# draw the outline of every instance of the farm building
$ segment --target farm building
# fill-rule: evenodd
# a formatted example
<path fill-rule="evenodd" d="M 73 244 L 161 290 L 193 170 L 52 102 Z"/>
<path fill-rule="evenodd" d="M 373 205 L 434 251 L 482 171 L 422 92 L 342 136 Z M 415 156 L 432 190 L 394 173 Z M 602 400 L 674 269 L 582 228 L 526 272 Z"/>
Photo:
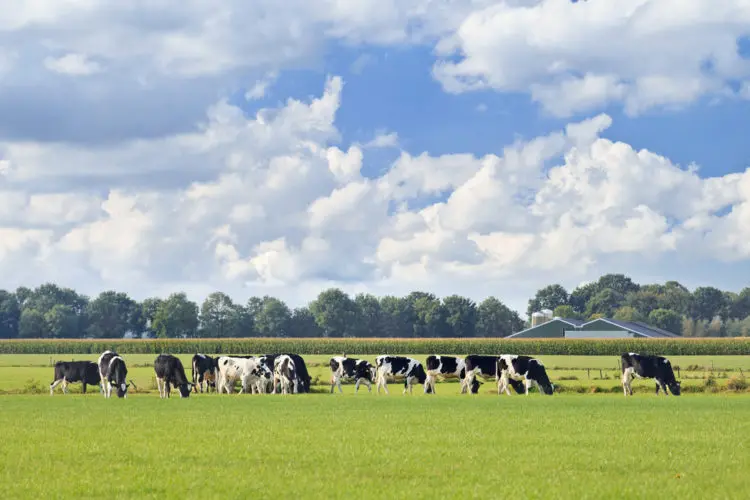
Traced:
<path fill-rule="evenodd" d="M 569 338 L 573 339 L 588 338 L 663 338 L 678 337 L 678 335 L 656 327 L 639 322 L 630 322 L 604 318 L 595 319 L 587 322 L 581 320 L 566 318 L 554 318 L 548 321 L 510 335 L 506 338 Z"/>

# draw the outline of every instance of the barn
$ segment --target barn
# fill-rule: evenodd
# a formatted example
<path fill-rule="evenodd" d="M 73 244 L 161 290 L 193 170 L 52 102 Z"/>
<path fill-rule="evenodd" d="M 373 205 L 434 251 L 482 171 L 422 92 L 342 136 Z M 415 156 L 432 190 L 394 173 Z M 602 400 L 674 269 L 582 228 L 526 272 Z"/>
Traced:
<path fill-rule="evenodd" d="M 588 321 L 568 318 L 560 318 L 556 317 L 551 320 L 510 335 L 506 338 L 568 338 L 572 339 L 591 338 L 671 338 L 680 336 L 671 332 L 640 322 L 633 322 L 623 321 L 607 318 L 600 318 Z"/>

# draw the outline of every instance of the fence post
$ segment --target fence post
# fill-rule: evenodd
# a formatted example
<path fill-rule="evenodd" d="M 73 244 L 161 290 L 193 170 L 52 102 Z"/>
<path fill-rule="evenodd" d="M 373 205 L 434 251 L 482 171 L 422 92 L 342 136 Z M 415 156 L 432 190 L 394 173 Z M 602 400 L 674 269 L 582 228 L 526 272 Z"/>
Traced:
<path fill-rule="evenodd" d="M 587 376 L 589 380 L 590 378 L 590 368 L 587 368 Z"/>
<path fill-rule="evenodd" d="M 603 370 L 599 369 L 600 375 L 600 379 L 602 379 L 603 381 L 603 376 L 602 371 Z"/>
<path fill-rule="evenodd" d="M 681 377 L 680 372 L 680 368 L 678 365 L 677 369 L 678 373 L 678 379 L 682 378 Z"/>

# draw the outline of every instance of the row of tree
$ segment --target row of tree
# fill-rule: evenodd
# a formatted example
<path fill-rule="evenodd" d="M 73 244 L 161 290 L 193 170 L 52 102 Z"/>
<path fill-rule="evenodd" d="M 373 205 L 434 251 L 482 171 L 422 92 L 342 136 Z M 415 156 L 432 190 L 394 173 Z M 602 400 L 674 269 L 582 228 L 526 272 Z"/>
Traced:
<path fill-rule="evenodd" d="M 493 296 L 478 304 L 467 298 L 454 295 L 440 299 L 431 293 L 414 292 L 405 297 L 385 296 L 380 298 L 367 294 L 359 294 L 352 298 L 336 287 L 323 291 L 308 306 L 291 309 L 282 300 L 267 296 L 250 298 L 245 305 L 236 303 L 227 295 L 218 291 L 209 295 L 200 306 L 182 293 L 174 293 L 165 299 L 151 298 L 138 302 L 121 292 L 105 291 L 92 300 L 68 288 L 62 288 L 54 284 L 45 284 L 33 290 L 22 287 L 13 292 L 0 290 L 0 338 L 120 338 L 129 336 L 175 338 L 190 337 L 419 337 L 503 337 L 523 328 L 525 324 L 519 315 Z"/>
<path fill-rule="evenodd" d="M 692 291 L 676 281 L 669 281 L 664 284 L 639 285 L 623 274 L 609 274 L 569 292 L 560 284 L 550 285 L 539 290 L 529 302 L 527 311 L 529 315 L 542 309 L 553 309 L 555 316 L 583 319 L 606 317 L 628 321 L 644 322 L 684 336 L 750 336 L 750 286 L 738 293 L 723 291 L 713 287 L 699 287 Z"/>
<path fill-rule="evenodd" d="M 121 338 L 125 336 L 148 337 L 363 337 L 503 337 L 527 327 L 528 323 L 494 296 L 477 304 L 469 298 L 453 295 L 441 299 L 430 293 L 414 292 L 404 297 L 359 294 L 353 297 L 336 288 L 325 290 L 306 306 L 292 309 L 279 299 L 267 296 L 250 298 L 245 304 L 237 303 L 224 293 L 214 292 L 199 305 L 182 293 L 175 293 L 166 298 L 148 298 L 139 303 L 123 292 L 106 291 L 91 299 L 71 289 L 48 283 L 33 289 L 21 287 L 13 292 L 0 290 L 0 338 Z M 692 292 L 676 281 L 659 284 L 639 285 L 623 274 L 609 274 L 569 292 L 559 283 L 542 288 L 529 300 L 527 314 L 550 308 L 557 316 L 584 319 L 607 317 L 629 321 L 640 321 L 686 336 L 750 336 L 750 287 L 738 293 L 727 292 L 711 287 L 699 287 Z"/>

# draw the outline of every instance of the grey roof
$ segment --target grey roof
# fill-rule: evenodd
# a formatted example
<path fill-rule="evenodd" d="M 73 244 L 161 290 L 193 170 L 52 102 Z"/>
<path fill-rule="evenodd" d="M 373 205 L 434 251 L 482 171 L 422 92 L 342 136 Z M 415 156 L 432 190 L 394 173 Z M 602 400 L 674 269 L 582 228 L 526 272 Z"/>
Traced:
<path fill-rule="evenodd" d="M 539 325 L 533 326 L 512 334 L 504 338 L 511 338 L 521 334 L 522 333 L 544 326 L 556 321 L 563 322 L 575 327 L 579 327 L 585 323 L 585 321 L 577 319 L 569 318 L 554 318 L 551 320 L 546 322 Z"/>
<path fill-rule="evenodd" d="M 599 318 L 588 322 L 584 324 L 592 323 L 596 321 L 604 321 L 635 333 L 648 337 L 657 338 L 674 337 L 678 337 L 680 336 L 671 332 L 640 322 L 631 322 L 618 320 L 607 318 Z"/>

